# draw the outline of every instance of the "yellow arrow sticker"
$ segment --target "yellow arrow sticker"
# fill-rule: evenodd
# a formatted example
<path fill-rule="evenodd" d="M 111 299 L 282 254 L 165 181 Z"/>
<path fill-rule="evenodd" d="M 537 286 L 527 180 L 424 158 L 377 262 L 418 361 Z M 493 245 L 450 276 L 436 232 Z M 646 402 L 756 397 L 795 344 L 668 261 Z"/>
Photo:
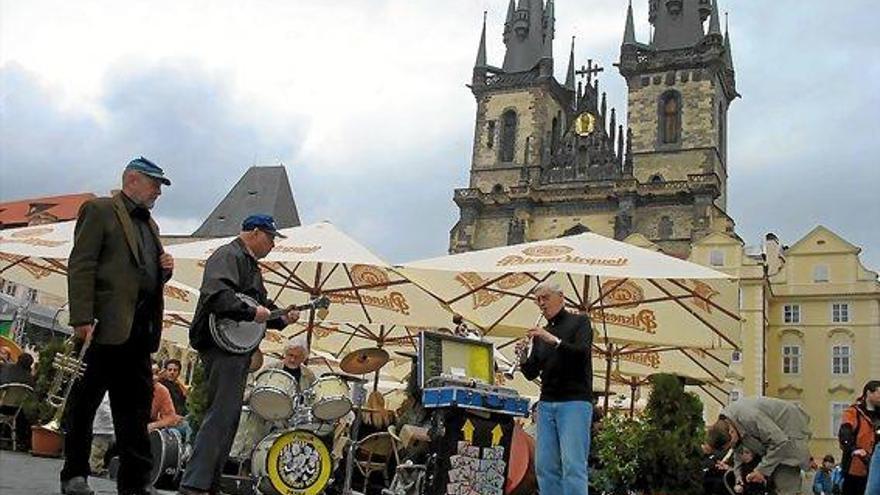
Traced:
<path fill-rule="evenodd" d="M 471 443 L 473 440 L 474 426 L 471 421 L 467 419 L 464 424 L 462 428 L 463 436 L 465 441 Z"/>
<path fill-rule="evenodd" d="M 493 428 L 492 433 L 492 446 L 499 446 L 500 442 L 503 437 L 503 432 L 502 427 L 498 424 Z"/>

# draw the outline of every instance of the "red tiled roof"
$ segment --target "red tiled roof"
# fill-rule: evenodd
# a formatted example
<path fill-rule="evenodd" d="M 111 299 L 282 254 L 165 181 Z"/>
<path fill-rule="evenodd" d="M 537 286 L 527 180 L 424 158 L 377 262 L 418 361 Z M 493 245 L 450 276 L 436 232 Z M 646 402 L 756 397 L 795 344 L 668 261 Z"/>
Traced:
<path fill-rule="evenodd" d="M 80 208 L 83 203 L 97 196 L 91 193 L 74 194 L 57 196 L 24 199 L 10 202 L 0 203 L 0 228 L 6 228 L 26 226 L 36 219 L 42 219 L 44 223 L 47 217 L 56 221 L 65 221 L 75 219 Z"/>

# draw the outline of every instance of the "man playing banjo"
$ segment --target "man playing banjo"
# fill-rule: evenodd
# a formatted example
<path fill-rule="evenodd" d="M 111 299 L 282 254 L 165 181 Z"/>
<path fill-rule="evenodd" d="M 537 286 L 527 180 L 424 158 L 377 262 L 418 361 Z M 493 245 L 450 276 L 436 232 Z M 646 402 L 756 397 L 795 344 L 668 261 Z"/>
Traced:
<path fill-rule="evenodd" d="M 208 407 L 195 440 L 193 452 L 180 486 L 180 493 L 194 495 L 216 492 L 223 466 L 230 451 L 239 422 L 247 373 L 253 350 L 244 353 L 232 352 L 223 348 L 213 336 L 210 326 L 213 317 L 245 322 L 265 323 L 268 328 L 280 329 L 298 320 L 300 312 L 292 310 L 276 318 L 271 318 L 275 305 L 268 300 L 258 261 L 269 253 L 275 245 L 275 237 L 285 237 L 279 233 L 271 216 L 256 214 L 246 218 L 242 225 L 242 232 L 235 240 L 217 249 L 207 260 L 198 302 L 189 335 L 191 346 L 198 350 L 204 367 Z M 246 296 L 257 302 L 256 308 L 240 296 Z"/>

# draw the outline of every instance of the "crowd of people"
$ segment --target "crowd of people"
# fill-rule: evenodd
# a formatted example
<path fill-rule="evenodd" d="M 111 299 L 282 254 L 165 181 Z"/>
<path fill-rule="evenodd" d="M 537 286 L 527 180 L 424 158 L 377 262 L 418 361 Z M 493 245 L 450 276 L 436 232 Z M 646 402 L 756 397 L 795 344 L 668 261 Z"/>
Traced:
<path fill-rule="evenodd" d="M 67 405 L 64 465 L 59 476 L 63 495 L 93 495 L 87 477 L 107 472 L 109 458 L 118 458 L 117 485 L 121 495 L 142 495 L 154 492 L 149 476 L 153 464 L 149 436 L 155 430 L 174 429 L 192 450 L 180 484 L 181 495 L 217 494 L 220 475 L 233 444 L 242 410 L 251 355 L 226 352 L 215 340 L 208 328 L 211 314 L 240 321 L 252 321 L 280 329 L 299 320 L 297 310 L 279 312 L 267 295 L 258 262 L 272 250 L 280 233 L 269 215 L 253 214 L 244 219 L 239 237 L 216 250 L 207 261 L 190 335 L 190 345 L 197 350 L 204 370 L 207 408 L 196 436 L 188 424 L 187 387 L 182 381 L 180 360 L 151 361 L 160 344 L 164 285 L 172 276 L 175 261 L 163 250 L 157 225 L 149 213 L 165 186 L 172 184 L 161 168 L 143 157 L 128 163 L 122 175 L 122 190 L 112 197 L 86 201 L 79 214 L 68 269 L 70 324 L 85 350 L 86 371 L 76 383 Z M 530 345 L 517 347 L 522 373 L 529 380 L 541 378 L 540 397 L 536 405 L 536 468 L 539 490 L 546 494 L 587 495 L 589 483 L 590 427 L 593 418 L 591 354 L 592 334 L 589 316 L 567 311 L 560 285 L 547 281 L 534 289 L 537 305 L 548 324 L 528 330 Z M 812 467 L 808 447 L 811 436 L 810 418 L 793 402 L 765 397 L 739 399 L 723 409 L 717 421 L 708 427 L 704 449 L 732 469 L 735 493 L 801 493 L 802 472 Z M 839 435 L 843 461 L 838 468 L 832 455 L 825 456 L 812 486 L 815 494 L 880 494 L 880 453 L 880 380 L 868 381 L 859 399 L 843 413 Z M 33 357 L 25 352 L 12 363 L 9 349 L 0 348 L 0 384 L 23 383 L 33 386 Z M 280 368 L 294 376 L 300 391 L 316 378 L 301 366 L 307 357 L 307 348 L 289 345 Z M 243 303 L 240 293 L 256 301 L 256 306 Z"/>

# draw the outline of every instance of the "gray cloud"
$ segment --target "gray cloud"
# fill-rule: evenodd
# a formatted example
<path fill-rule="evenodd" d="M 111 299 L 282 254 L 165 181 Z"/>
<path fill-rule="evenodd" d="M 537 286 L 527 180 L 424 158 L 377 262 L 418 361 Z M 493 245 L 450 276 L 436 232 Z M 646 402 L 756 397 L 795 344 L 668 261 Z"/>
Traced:
<path fill-rule="evenodd" d="M 375 118 L 361 118 L 344 136 L 334 136 L 331 147 L 344 146 L 349 137 L 373 144 L 356 146 L 357 155 L 318 149 L 304 153 L 300 147 L 311 122 L 237 100 L 228 74 L 211 72 L 190 61 L 169 61 L 150 66 L 120 65 L 107 72 L 96 117 L 58 102 L 36 77 L 10 63 L 0 70 L 4 98 L 0 118 L 0 194 L 4 199 L 84 190 L 105 191 L 116 185 L 119 167 L 134 154 L 145 154 L 168 168 L 176 184 L 163 196 L 157 214 L 185 226 L 203 218 L 250 164 L 280 158 L 287 164 L 303 221 L 330 220 L 392 262 L 443 254 L 458 210 L 452 201 L 452 190 L 467 184 L 473 126 L 473 96 L 460 84 L 442 90 L 425 83 L 438 76 L 426 58 L 425 69 L 409 69 L 405 84 L 389 80 L 383 93 L 362 95 L 375 103 Z M 724 1 L 721 9 L 731 9 L 731 31 L 741 98 L 731 108 L 729 209 L 746 243 L 757 243 L 765 232 L 774 231 L 790 245 L 820 222 L 864 249 L 863 259 L 870 268 L 880 269 L 880 233 L 867 223 L 880 215 L 880 170 L 873 159 L 873 136 L 878 129 L 870 109 L 880 108 L 872 83 L 880 77 L 880 65 L 865 55 L 876 45 L 868 13 L 873 5 L 867 0 L 794 8 L 792 2 Z M 619 36 L 609 36 L 609 25 L 622 34 L 625 1 L 597 0 L 591 3 L 557 2 L 557 74 L 561 73 L 567 58 L 568 36 L 578 34 L 578 64 L 593 57 L 607 68 L 601 80 L 617 110 L 625 109 L 625 84 L 611 65 L 618 57 Z M 476 18 L 472 39 L 451 41 L 442 37 L 420 39 L 426 53 L 462 52 L 446 59 L 473 60 L 480 27 Z M 501 63 L 500 23 L 489 24 L 490 62 Z M 422 104 L 395 104 L 394 93 L 427 91 Z M 646 39 L 647 1 L 635 1 L 639 37 Z M 400 137 L 400 122 L 425 131 Z M 495 18 L 503 15 L 505 1 L 491 7 Z M 461 84 L 467 82 L 470 67 L 461 66 Z M 360 63 L 383 68 L 381 52 L 373 64 Z M 442 9 L 436 16 L 456 14 Z"/>

